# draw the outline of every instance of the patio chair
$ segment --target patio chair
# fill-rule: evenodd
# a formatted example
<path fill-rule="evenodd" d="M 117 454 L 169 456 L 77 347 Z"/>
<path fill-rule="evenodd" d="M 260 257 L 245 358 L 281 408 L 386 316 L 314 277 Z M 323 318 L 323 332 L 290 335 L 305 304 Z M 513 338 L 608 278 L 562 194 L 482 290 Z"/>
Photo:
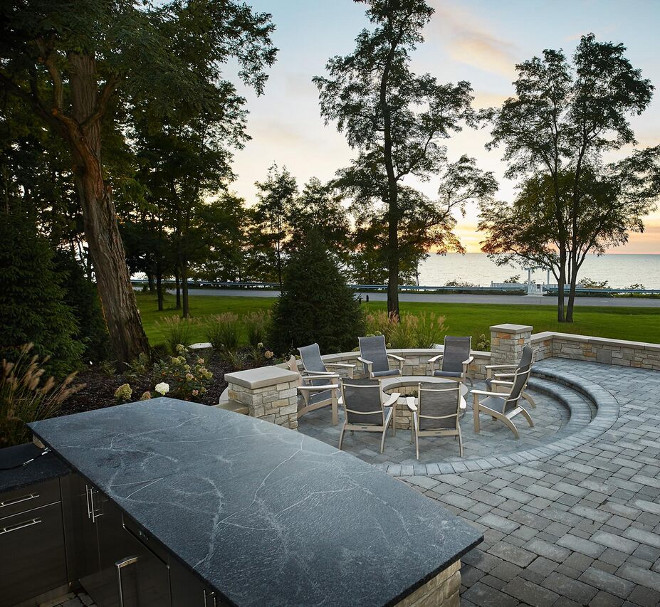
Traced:
<path fill-rule="evenodd" d="M 326 363 L 322 360 L 318 343 L 314 343 L 310 345 L 298 348 L 303 366 L 303 374 L 310 374 L 318 375 L 329 374 L 331 375 L 336 374 L 340 371 L 344 371 L 349 378 L 353 378 L 355 365 L 346 363 Z"/>
<path fill-rule="evenodd" d="M 460 457 L 463 457 L 463 450 L 462 437 L 459 419 L 461 415 L 460 407 L 461 399 L 461 384 L 457 383 L 439 387 L 438 384 L 420 383 L 418 387 L 418 399 L 407 398 L 407 404 L 413 416 L 413 423 L 411 429 L 411 440 L 414 435 L 417 459 L 419 459 L 419 436 L 453 436 L 458 437 Z"/>
<path fill-rule="evenodd" d="M 520 405 L 520 399 L 531 373 L 531 367 L 524 371 L 516 371 L 513 376 L 508 393 L 476 390 L 471 390 L 474 397 L 473 407 L 474 425 L 475 434 L 480 432 L 480 420 L 478 415 L 482 412 L 490 416 L 494 419 L 502 421 L 513 433 L 517 440 L 519 436 L 518 431 L 512 419 L 519 414 L 523 415 L 531 427 L 535 426 L 533 420 L 527 411 Z M 482 401 L 479 397 L 485 397 Z"/>
<path fill-rule="evenodd" d="M 442 353 L 428 360 L 429 368 L 429 374 L 436 377 L 441 377 L 454 380 L 458 382 L 465 382 L 467 379 L 472 387 L 472 380 L 467 375 L 468 368 L 474 359 L 471 355 L 471 337 L 451 336 L 445 336 L 444 341 L 444 348 Z M 440 363 L 440 368 L 436 369 L 437 363 Z"/>
<path fill-rule="evenodd" d="M 380 453 L 383 453 L 386 430 L 394 418 L 393 409 L 399 397 L 399 393 L 394 393 L 388 396 L 384 394 L 378 380 L 368 379 L 358 379 L 351 380 L 343 379 L 341 383 L 342 401 L 345 413 L 345 420 L 340 435 L 338 447 L 341 451 L 345 430 L 355 431 L 376 432 L 381 432 Z M 392 428 L 394 433 L 394 424 Z"/>
<path fill-rule="evenodd" d="M 358 359 L 364 366 L 367 373 L 370 378 L 399 375 L 402 375 L 404 358 L 388 353 L 386 347 L 384 336 L 380 335 L 379 336 L 359 337 L 360 356 Z M 390 360 L 394 361 L 396 368 L 390 369 Z"/>
<path fill-rule="evenodd" d="M 486 365 L 486 382 L 487 390 L 492 391 L 506 391 L 511 385 L 511 379 L 516 371 L 525 371 L 531 368 L 533 361 L 533 351 L 531 347 L 527 345 L 523 347 L 520 360 L 517 364 L 501 365 Z M 521 396 L 529 403 L 532 408 L 536 408 L 536 404 L 532 397 L 524 390 Z"/>
<path fill-rule="evenodd" d="M 303 406 L 296 411 L 298 419 L 307 413 L 325 406 L 331 405 L 332 415 L 332 425 L 338 425 L 339 380 L 339 376 L 335 374 L 313 375 L 300 375 L 296 358 L 292 355 L 288 362 L 289 369 L 298 373 L 300 377 L 297 389 L 303 400 Z"/>

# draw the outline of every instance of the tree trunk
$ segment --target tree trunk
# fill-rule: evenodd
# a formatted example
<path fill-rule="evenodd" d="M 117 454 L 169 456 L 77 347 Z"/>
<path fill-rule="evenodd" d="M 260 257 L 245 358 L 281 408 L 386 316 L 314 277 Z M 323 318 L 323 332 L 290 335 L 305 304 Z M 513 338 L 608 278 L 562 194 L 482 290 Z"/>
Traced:
<path fill-rule="evenodd" d="M 182 296 L 182 317 L 186 319 L 189 317 L 189 311 L 188 272 L 187 274 L 188 267 L 187 260 L 181 258 L 180 262 L 181 274 Z"/>
<path fill-rule="evenodd" d="M 564 286 L 566 283 L 566 255 L 565 251 L 560 251 L 559 269 L 558 288 L 557 315 L 557 320 L 561 323 L 565 322 L 564 307 Z"/>
<path fill-rule="evenodd" d="M 156 263 L 156 281 L 157 303 L 157 307 L 158 311 L 163 311 L 164 306 L 164 302 L 162 280 L 162 265 L 159 257 Z"/>
<path fill-rule="evenodd" d="M 132 287 L 110 187 L 104 184 L 101 161 L 101 140 L 100 119 L 89 120 L 97 110 L 98 95 L 94 57 L 72 53 L 70 58 L 73 68 L 70 82 L 73 108 L 73 120 L 67 124 L 67 139 L 72 152 L 75 183 L 82 207 L 85 234 L 95 271 L 97 286 L 110 338 L 116 359 L 120 363 L 128 363 L 140 354 L 149 350 L 148 340 L 142 326 L 134 291 Z"/>
<path fill-rule="evenodd" d="M 175 282 L 175 286 L 176 300 L 175 309 L 181 309 L 181 300 L 180 279 L 178 265 L 179 264 L 175 264 L 175 276 L 174 274 Z"/>
<path fill-rule="evenodd" d="M 569 295 L 566 313 L 566 322 L 574 322 L 573 314 L 575 298 L 575 292 L 577 280 L 577 276 L 579 271 L 579 267 L 576 260 L 574 254 L 571 255 L 572 261 L 571 265 L 570 288 Z"/>

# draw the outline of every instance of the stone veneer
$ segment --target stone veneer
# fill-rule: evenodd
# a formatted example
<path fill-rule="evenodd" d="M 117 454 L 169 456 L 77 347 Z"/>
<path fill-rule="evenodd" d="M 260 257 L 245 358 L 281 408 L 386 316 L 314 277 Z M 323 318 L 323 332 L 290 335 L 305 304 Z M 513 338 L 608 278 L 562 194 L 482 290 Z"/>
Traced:
<path fill-rule="evenodd" d="M 440 573 L 397 604 L 396 607 L 459 607 L 460 603 L 459 593 L 461 580 L 460 570 L 461 564 L 460 560 L 454 563 Z"/>
<path fill-rule="evenodd" d="M 297 430 L 298 425 L 297 416 L 297 388 L 299 381 L 299 374 L 276 366 L 269 366 L 232 373 L 225 374 L 225 379 L 228 383 L 228 394 L 229 400 L 247 405 L 249 415 L 292 429 Z"/>
<path fill-rule="evenodd" d="M 533 327 L 528 325 L 508 324 L 495 325 L 490 327 L 491 337 L 491 364 L 514 364 L 520 359 L 522 352 L 524 346 L 530 343 Z"/>
<path fill-rule="evenodd" d="M 590 361 L 621 366 L 660 370 L 660 344 L 654 344 L 648 343 L 551 332 L 544 332 L 531 336 L 531 343 L 536 353 L 535 360 L 553 357 Z"/>

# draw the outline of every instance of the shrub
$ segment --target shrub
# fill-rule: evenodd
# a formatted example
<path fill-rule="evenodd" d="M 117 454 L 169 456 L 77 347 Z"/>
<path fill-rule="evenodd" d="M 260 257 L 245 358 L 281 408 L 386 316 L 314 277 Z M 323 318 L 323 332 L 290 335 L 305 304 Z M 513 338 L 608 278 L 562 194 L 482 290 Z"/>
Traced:
<path fill-rule="evenodd" d="M 154 365 L 154 380 L 159 383 L 153 388 L 156 392 L 185 400 L 193 400 L 197 397 L 204 394 L 213 376 L 211 372 L 206 368 L 204 359 L 190 353 L 186 347 L 180 344 L 176 348 L 176 355 L 160 361 Z M 162 389 L 163 384 L 167 384 L 167 390 Z"/>
<path fill-rule="evenodd" d="M 490 339 L 487 338 L 485 334 L 480 334 L 480 335 L 474 347 L 475 350 L 480 351 L 490 351 L 490 345 L 491 347 Z"/>
<path fill-rule="evenodd" d="M 285 268 L 281 293 L 273 308 L 271 328 L 269 332 L 269 344 L 277 354 L 284 354 L 299 346 L 317 342 L 322 352 L 327 353 L 349 350 L 356 345 L 358 336 L 364 334 L 364 319 L 361 307 L 339 270 L 336 262 L 320 238 L 309 238 L 299 249 L 292 254 Z"/>
<path fill-rule="evenodd" d="M 28 344 L 21 347 L 18 358 L 13 362 L 3 359 L 0 378 L 0 448 L 27 442 L 30 436 L 26 423 L 53 416 L 58 410 L 63 401 L 84 386 L 71 386 L 75 373 L 70 374 L 59 384 L 51 377 L 43 382 L 44 372 L 43 364 L 48 360 L 40 360 L 38 355 L 29 356 L 34 344 Z"/>
<path fill-rule="evenodd" d="M 233 313 L 223 313 L 223 314 L 212 316 L 209 320 L 206 327 L 206 335 L 214 350 L 224 354 L 234 353 L 237 350 L 240 340 L 241 327 L 238 320 L 238 316 Z"/>
<path fill-rule="evenodd" d="M 183 318 L 178 316 L 164 317 L 161 321 L 156 323 L 157 327 L 163 332 L 165 339 L 165 343 L 170 353 L 175 353 L 178 344 L 186 346 L 190 345 L 192 338 L 192 328 L 196 320 Z"/>
<path fill-rule="evenodd" d="M 366 323 L 366 336 L 377 335 L 384 335 L 386 343 L 390 343 L 393 329 L 397 323 L 390 317 L 386 311 L 375 311 L 367 314 L 365 319 Z"/>
<path fill-rule="evenodd" d="M 243 316 L 242 321 L 247 334 L 248 344 L 254 348 L 256 348 L 266 340 L 269 325 L 271 317 L 269 312 L 261 311 L 252 312 Z"/>

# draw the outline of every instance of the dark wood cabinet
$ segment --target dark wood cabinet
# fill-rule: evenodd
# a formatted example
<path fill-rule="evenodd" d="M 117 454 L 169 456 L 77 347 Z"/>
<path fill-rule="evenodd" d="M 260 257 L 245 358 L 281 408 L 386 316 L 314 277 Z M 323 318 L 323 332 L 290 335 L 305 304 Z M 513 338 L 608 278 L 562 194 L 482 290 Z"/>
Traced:
<path fill-rule="evenodd" d="M 218 593 L 215 592 L 190 570 L 171 557 L 170 558 L 170 572 L 172 605 L 178 607 L 225 607 L 226 603 L 220 600 Z"/>
<path fill-rule="evenodd" d="M 67 575 L 59 479 L 53 479 L 0 494 L 0 583 L 0 607 L 12 606 L 67 584 Z"/>

